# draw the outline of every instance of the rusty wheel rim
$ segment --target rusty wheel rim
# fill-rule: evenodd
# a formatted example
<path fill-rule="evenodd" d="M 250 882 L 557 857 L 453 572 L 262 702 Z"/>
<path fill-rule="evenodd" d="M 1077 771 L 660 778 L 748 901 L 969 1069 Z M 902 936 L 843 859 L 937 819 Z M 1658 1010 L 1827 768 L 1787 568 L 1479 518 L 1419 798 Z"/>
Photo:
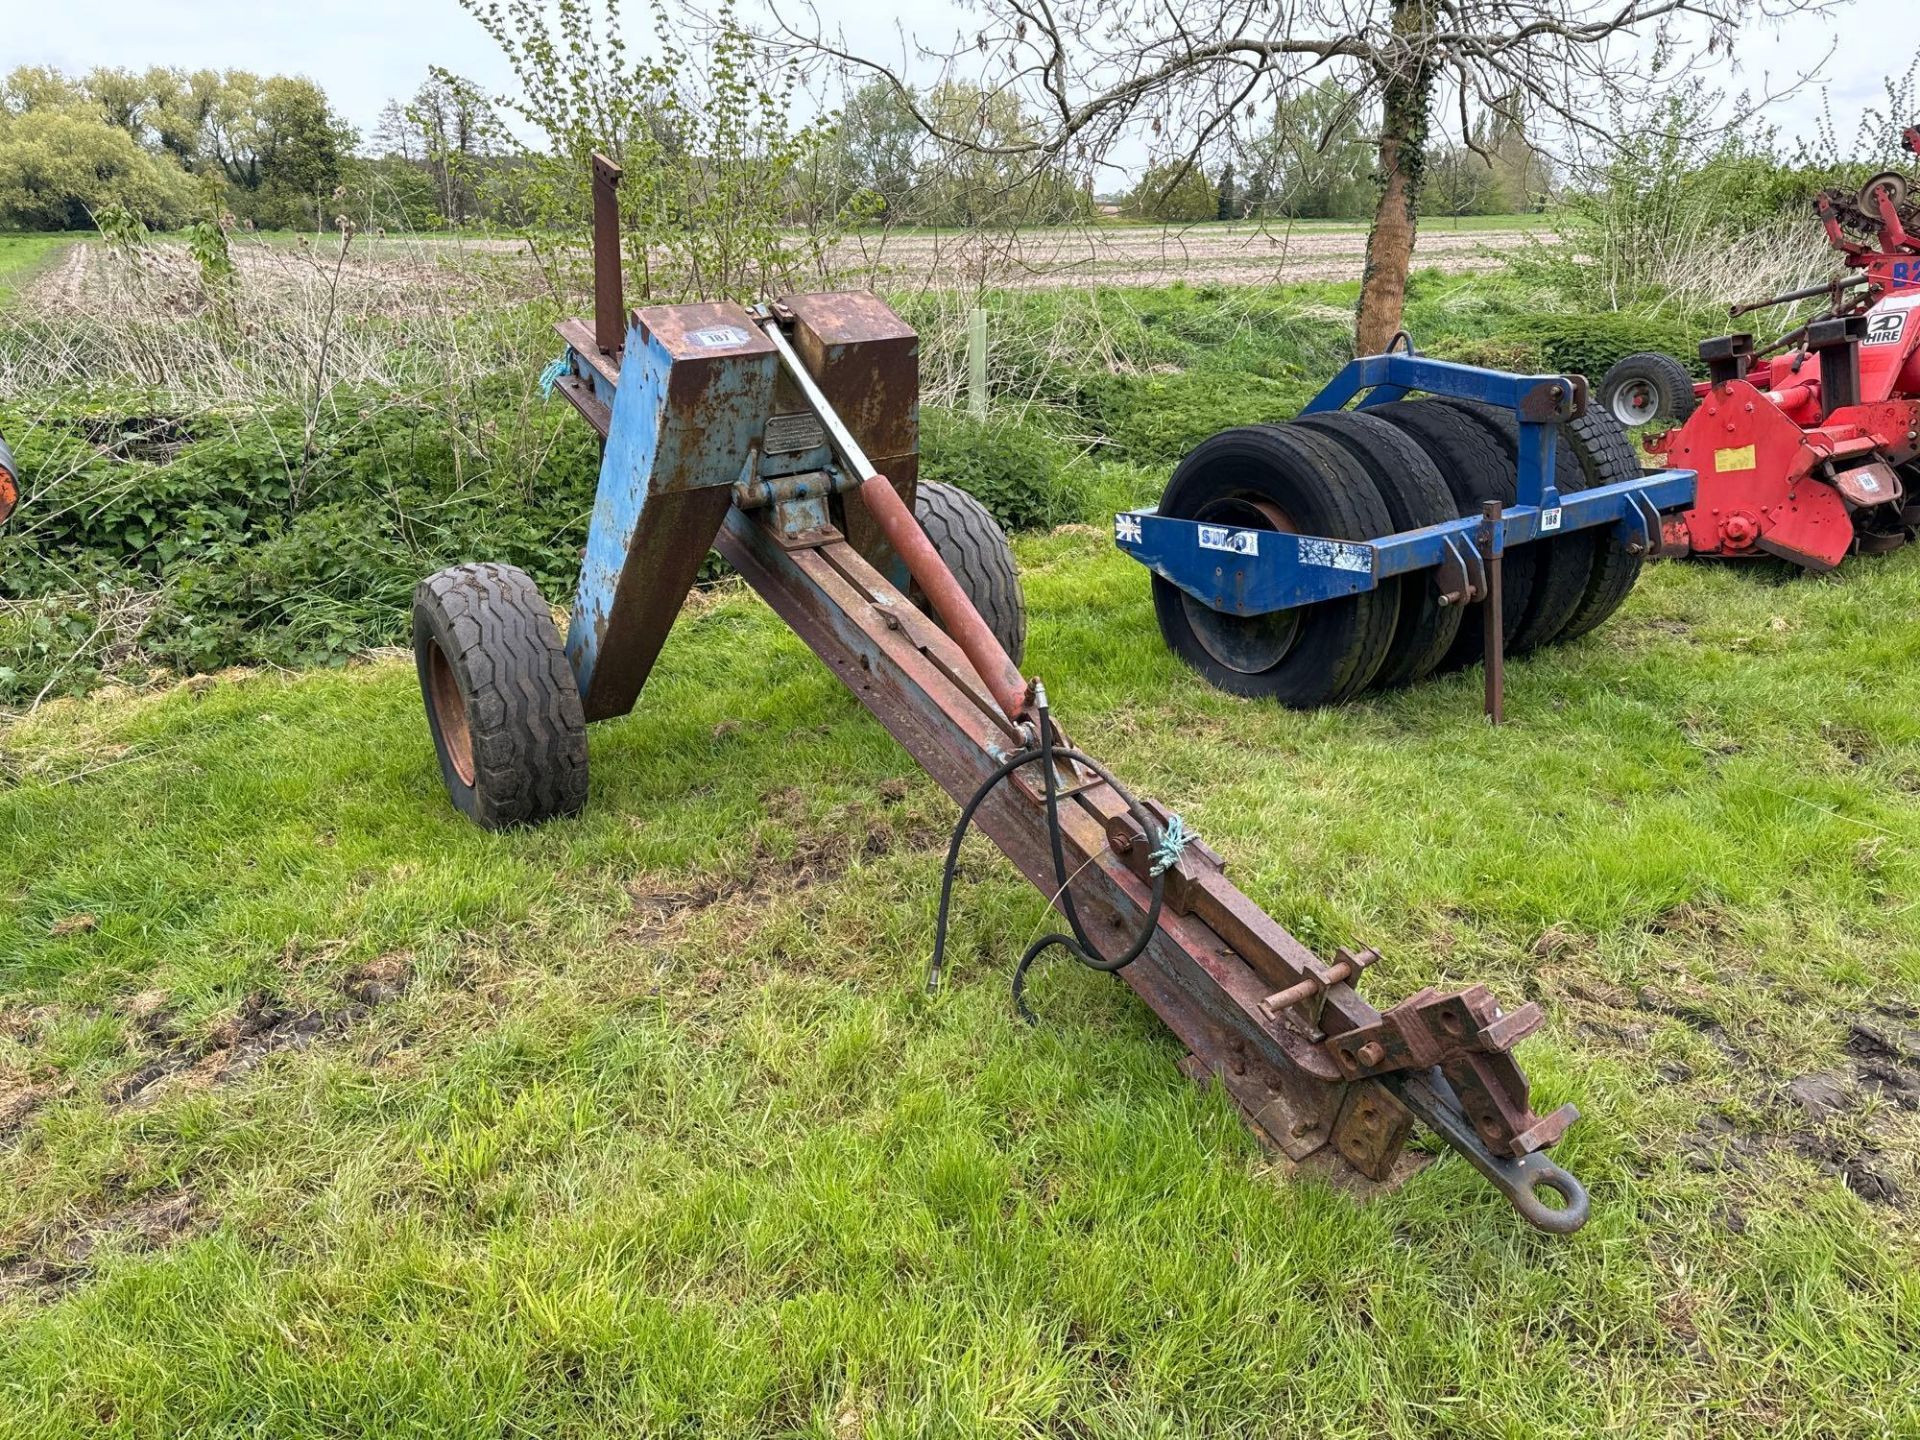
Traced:
<path fill-rule="evenodd" d="M 1216 610 L 1183 591 L 1181 597 L 1186 617 L 1198 643 L 1215 662 L 1236 673 L 1256 675 L 1271 669 L 1285 658 L 1298 640 L 1300 625 L 1299 611 L 1284 611 L 1261 615 L 1239 616 Z M 1287 512 L 1265 496 L 1239 492 L 1219 497 L 1204 505 L 1193 518 L 1238 529 L 1298 532 Z"/>
<path fill-rule="evenodd" d="M 437 642 L 429 642 L 427 695 L 450 763 L 463 784 L 472 786 L 475 774 L 472 741 L 466 706 L 453 671 Z"/>

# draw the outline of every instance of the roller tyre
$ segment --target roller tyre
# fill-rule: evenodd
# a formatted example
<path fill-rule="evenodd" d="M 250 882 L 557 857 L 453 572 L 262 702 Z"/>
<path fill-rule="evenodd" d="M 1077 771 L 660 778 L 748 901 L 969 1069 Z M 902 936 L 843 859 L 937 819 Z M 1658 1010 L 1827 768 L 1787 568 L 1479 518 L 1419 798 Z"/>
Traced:
<path fill-rule="evenodd" d="M 1338 703 L 1359 692 L 1380 668 L 1393 637 L 1398 613 L 1399 588 L 1386 587 L 1276 614 L 1242 617 L 1219 612 L 1156 575 L 1152 582 L 1156 616 L 1169 647 L 1217 688 L 1302 709 Z M 1389 513 L 1367 470 L 1333 439 L 1301 427 L 1260 425 L 1222 432 L 1190 452 L 1167 485 L 1159 506 L 1161 514 L 1242 530 L 1283 531 L 1347 540 L 1371 539 L 1390 531 Z"/>

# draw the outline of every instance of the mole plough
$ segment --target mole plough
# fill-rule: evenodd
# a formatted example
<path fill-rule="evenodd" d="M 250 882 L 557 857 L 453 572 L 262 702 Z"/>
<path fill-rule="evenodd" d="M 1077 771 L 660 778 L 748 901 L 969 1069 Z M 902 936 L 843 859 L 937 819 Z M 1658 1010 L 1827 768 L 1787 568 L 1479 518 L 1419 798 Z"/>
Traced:
<path fill-rule="evenodd" d="M 456 806 L 489 828 L 536 823 L 576 813 L 587 799 L 587 724 L 632 710 L 710 547 L 716 549 L 960 807 L 932 950 L 940 953 L 961 835 L 976 824 L 1059 911 L 1067 928 L 1035 943 L 1015 966 L 1016 1002 L 1030 965 L 1054 948 L 1123 980 L 1179 1039 L 1188 1075 L 1218 1082 L 1258 1137 L 1283 1155 L 1390 1183 L 1417 1122 L 1485 1176 L 1532 1225 L 1565 1234 L 1585 1222 L 1588 1195 L 1546 1152 L 1577 1116 L 1571 1105 L 1538 1116 L 1512 1049 L 1544 1021 L 1535 1003 L 1505 1011 L 1485 988 L 1424 989 L 1381 1011 L 1357 989 L 1377 954 L 1358 945 L 1325 958 L 1308 949 L 1232 884 L 1222 859 L 1163 806 L 1139 798 L 1055 726 L 1045 686 L 1022 673 L 1025 615 L 1005 536 L 964 493 L 918 480 L 918 337 L 871 293 L 798 294 L 751 306 L 719 302 L 624 309 L 618 260 L 617 167 L 597 161 L 595 321 L 566 321 L 551 383 L 605 442 L 597 496 L 564 644 L 532 579 L 510 565 L 460 564 L 424 580 L 415 595 L 415 655 L 440 769 Z"/>

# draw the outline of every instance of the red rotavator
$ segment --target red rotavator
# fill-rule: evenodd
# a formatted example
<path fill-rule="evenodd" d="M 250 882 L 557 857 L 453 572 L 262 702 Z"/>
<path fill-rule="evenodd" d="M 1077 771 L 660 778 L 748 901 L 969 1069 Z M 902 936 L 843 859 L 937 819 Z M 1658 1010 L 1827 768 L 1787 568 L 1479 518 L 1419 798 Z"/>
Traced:
<path fill-rule="evenodd" d="M 1756 349 L 1750 333 L 1718 337 L 1699 347 L 1711 379 L 1695 385 L 1671 356 L 1627 356 L 1601 382 L 1602 401 L 1628 426 L 1664 419 L 1680 422 L 1646 444 L 1668 466 L 1698 470 L 1695 507 L 1666 520 L 1664 540 L 1669 552 L 1734 557 L 1769 554 L 1819 572 L 1834 568 L 1851 551 L 1878 553 L 1905 544 L 1920 518 L 1920 335 L 1920 206 L 1910 205 L 1906 178 L 1890 172 L 1876 177 L 1858 192 L 1824 191 L 1815 203 L 1829 238 L 1852 272 L 1826 285 L 1732 309 L 1735 315 L 1786 302 L 1830 296 L 1829 312 Z M 1906 148 L 1920 155 L 1920 125 L 1904 131 Z"/>

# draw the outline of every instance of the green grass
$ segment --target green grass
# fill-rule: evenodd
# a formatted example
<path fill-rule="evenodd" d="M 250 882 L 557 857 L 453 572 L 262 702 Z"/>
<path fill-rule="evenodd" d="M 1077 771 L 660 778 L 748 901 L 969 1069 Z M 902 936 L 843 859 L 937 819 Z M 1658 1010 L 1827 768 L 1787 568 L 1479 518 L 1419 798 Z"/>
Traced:
<path fill-rule="evenodd" d="M 1044 913 L 982 842 L 965 863 L 950 988 L 920 994 L 949 804 L 751 594 L 725 591 L 682 621 L 636 714 L 595 728 L 590 813 L 531 833 L 487 836 L 456 818 L 441 795 L 407 663 L 216 679 L 53 704 L 0 740 L 0 1115 L 0 1373 L 8 1435 L 1552 1435 L 1920 1434 L 1916 1117 L 1864 1083 L 1849 1027 L 1898 1035 L 1919 995 L 1920 551 L 1858 562 L 1819 582 L 1700 565 L 1659 567 L 1600 636 L 1513 665 L 1507 728 L 1481 724 L 1474 673 L 1320 715 L 1247 705 L 1204 688 L 1160 649 L 1141 573 L 1096 531 L 1073 529 L 1021 542 L 1033 627 L 1029 658 L 1074 736 L 1195 824 L 1254 897 L 1313 945 L 1376 944 L 1375 1001 L 1475 979 L 1547 1006 L 1552 1023 L 1522 1050 L 1542 1110 L 1571 1098 L 1585 1115 L 1556 1153 L 1593 1187 L 1593 1222 L 1569 1241 L 1532 1233 L 1450 1155 L 1368 1206 L 1259 1152 L 1221 1100 L 1178 1077 L 1178 1045 L 1119 984 L 1057 965 L 1036 978 L 1037 1031 L 1009 1018 L 1007 970 Z M 1786 1094 L 1793 1078 L 1826 1072 L 1850 1093 L 1846 1111 L 1814 1125 Z M 1901 1203 L 1866 1203 L 1811 1156 L 1815 1150 L 1894 1180 Z"/>
<path fill-rule="evenodd" d="M 0 232 L 0 303 L 6 302 L 25 284 L 50 265 L 69 246 L 86 241 L 93 232 Z"/>

